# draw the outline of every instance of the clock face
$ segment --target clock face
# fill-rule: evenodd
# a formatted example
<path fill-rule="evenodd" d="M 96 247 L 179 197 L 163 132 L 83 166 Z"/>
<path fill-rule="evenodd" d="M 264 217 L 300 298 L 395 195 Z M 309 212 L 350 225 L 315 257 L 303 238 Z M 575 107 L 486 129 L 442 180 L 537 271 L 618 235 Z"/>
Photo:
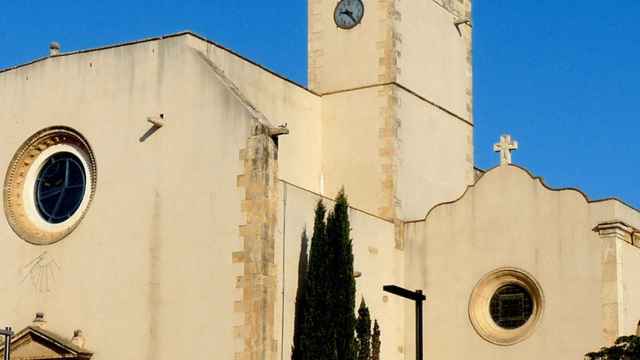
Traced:
<path fill-rule="evenodd" d="M 338 27 L 345 29 L 350 29 L 354 27 L 360 23 L 363 17 L 364 13 L 364 6 L 361 0 L 341 0 L 336 7 L 334 14 L 334 19 Z"/>

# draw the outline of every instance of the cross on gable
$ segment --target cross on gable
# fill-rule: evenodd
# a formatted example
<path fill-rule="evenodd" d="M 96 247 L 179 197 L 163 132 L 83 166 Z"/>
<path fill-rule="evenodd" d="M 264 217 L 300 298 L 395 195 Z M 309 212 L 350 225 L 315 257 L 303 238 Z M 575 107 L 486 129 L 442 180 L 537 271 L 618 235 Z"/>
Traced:
<path fill-rule="evenodd" d="M 494 151 L 500 153 L 500 165 L 507 165 L 512 163 L 511 152 L 518 149 L 518 142 L 512 140 L 510 135 L 506 134 L 500 137 L 500 142 L 495 144 L 494 145 Z"/>

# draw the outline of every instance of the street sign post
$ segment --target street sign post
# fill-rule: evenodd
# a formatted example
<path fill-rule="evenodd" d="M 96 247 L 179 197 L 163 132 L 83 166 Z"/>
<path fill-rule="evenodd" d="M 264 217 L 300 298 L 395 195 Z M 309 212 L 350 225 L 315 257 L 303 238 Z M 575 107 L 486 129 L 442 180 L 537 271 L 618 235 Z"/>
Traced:
<path fill-rule="evenodd" d="M 422 304 L 426 299 L 426 297 L 421 290 L 411 291 L 395 285 L 383 285 L 383 291 L 411 300 L 415 302 L 416 310 L 415 320 L 416 322 L 416 360 L 423 360 L 423 323 L 422 319 L 423 315 Z"/>
<path fill-rule="evenodd" d="M 5 329 L 4 330 L 0 329 L 0 335 L 4 336 L 5 338 L 4 356 L 4 360 L 10 360 L 11 342 L 11 340 L 14 335 L 12 331 L 11 327 L 5 327 Z"/>

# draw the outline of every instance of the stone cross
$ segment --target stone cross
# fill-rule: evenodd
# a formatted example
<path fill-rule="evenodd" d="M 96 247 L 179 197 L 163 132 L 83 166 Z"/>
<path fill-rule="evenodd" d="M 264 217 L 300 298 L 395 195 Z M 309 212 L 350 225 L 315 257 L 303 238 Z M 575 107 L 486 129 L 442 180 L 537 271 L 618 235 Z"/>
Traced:
<path fill-rule="evenodd" d="M 507 165 L 512 163 L 511 152 L 518 149 L 518 141 L 512 141 L 511 136 L 507 134 L 500 136 L 500 142 L 495 144 L 494 145 L 494 151 L 500 153 L 500 165 L 502 166 Z"/>

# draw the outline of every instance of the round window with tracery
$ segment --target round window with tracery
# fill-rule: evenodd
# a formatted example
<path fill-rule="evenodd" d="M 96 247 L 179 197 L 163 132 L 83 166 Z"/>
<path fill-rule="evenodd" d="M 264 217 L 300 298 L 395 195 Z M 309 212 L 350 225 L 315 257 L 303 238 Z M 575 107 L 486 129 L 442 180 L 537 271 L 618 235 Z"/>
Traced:
<path fill-rule="evenodd" d="M 472 326 L 481 337 L 488 341 L 497 345 L 512 345 L 524 340 L 534 332 L 542 316 L 544 305 L 544 298 L 540 284 L 529 274 L 522 270 L 514 268 L 499 268 L 485 275 L 476 285 L 471 295 L 469 303 L 469 315 Z"/>
<path fill-rule="evenodd" d="M 86 185 L 84 168 L 80 159 L 70 152 L 60 152 L 54 154 L 46 160 L 38 175 L 35 186 L 35 198 L 38 210 L 40 214 L 47 222 L 56 224 L 63 222 L 71 217 L 77 211 L 81 204 L 84 197 L 85 189 Z"/>
<path fill-rule="evenodd" d="M 533 310 L 533 301 L 528 291 L 523 287 L 517 284 L 509 284 L 501 287 L 495 292 L 490 301 L 490 313 L 493 320 L 498 326 L 507 329 L 515 329 L 525 324 L 532 314 Z"/>
<path fill-rule="evenodd" d="M 94 195 L 96 182 L 96 165 L 93 153 L 87 141 L 75 130 L 64 127 L 56 127 L 42 130 L 29 138 L 15 154 L 5 178 L 4 195 L 5 213 L 9 223 L 18 236 L 28 242 L 39 245 L 51 244 L 65 237 L 75 229 L 84 216 Z"/>

